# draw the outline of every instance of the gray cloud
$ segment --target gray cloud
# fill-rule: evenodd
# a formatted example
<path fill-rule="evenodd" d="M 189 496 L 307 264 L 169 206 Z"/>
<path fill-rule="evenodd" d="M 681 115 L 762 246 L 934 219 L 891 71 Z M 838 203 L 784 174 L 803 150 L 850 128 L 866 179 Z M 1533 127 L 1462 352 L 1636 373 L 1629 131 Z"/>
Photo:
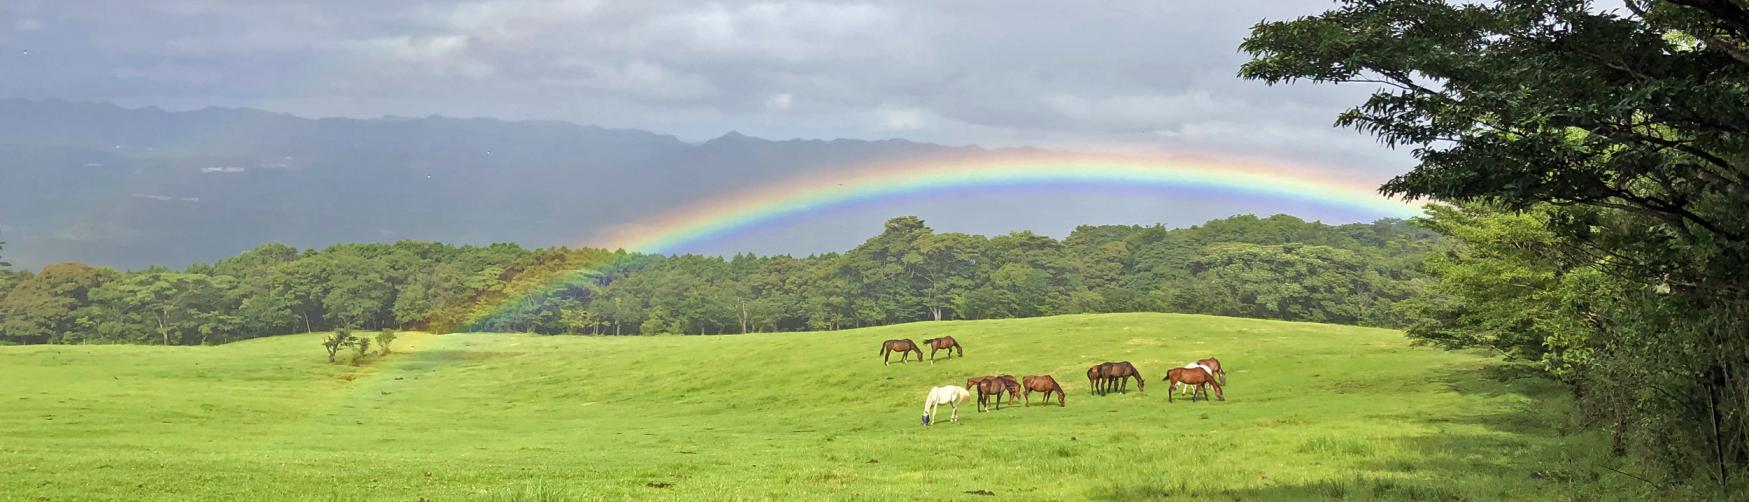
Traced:
<path fill-rule="evenodd" d="M 540 0 L 308 2 L 22 0 L 0 8 L 0 97 L 61 98 L 192 108 L 212 105 L 251 106 L 308 116 L 446 115 L 552 119 L 655 130 L 698 141 L 732 130 L 769 138 L 900 137 L 951 144 L 1020 145 L 1120 151 L 1258 155 L 1316 162 L 1377 177 L 1404 170 L 1409 160 L 1357 134 L 1328 127 L 1335 113 L 1364 96 L 1366 90 L 1303 86 L 1269 88 L 1233 77 L 1243 57 L 1235 47 L 1257 20 L 1293 18 L 1325 8 L 1321 3 L 1284 0 L 1205 3 L 1117 0 L 1106 2 L 727 2 Z"/>

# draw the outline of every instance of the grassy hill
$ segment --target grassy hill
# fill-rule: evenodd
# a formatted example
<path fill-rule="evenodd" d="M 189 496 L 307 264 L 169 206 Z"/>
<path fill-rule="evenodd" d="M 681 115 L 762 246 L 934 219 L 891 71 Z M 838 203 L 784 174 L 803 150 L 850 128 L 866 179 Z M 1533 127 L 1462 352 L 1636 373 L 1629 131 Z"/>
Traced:
<path fill-rule="evenodd" d="M 283 336 L 214 347 L 0 346 L 0 498 L 416 500 L 717 499 L 1101 499 L 1578 498 L 1635 488 L 1636 481 L 1599 468 L 1603 440 L 1596 432 L 1571 432 L 1559 387 L 1480 355 L 1413 347 L 1398 332 L 1378 329 L 1184 315 L 1122 314 L 993 321 L 924 323 L 837 332 L 698 337 L 549 337 L 501 334 L 403 335 L 394 355 L 359 366 L 326 363 L 316 335 Z M 960 421 L 923 429 L 917 421 L 927 389 L 988 373 L 1053 374 L 1069 388 L 1068 406 L 1009 407 L 989 414 L 962 407 Z M 1219 356 L 1231 372 L 1226 402 L 1168 402 L 1161 378 L 1167 368 L 1208 355 Z M 877 351 L 883 338 L 956 336 L 967 348 L 964 358 L 882 367 Z M 1092 397 L 1083 372 L 1093 362 L 1128 359 L 1150 380 L 1146 393 Z"/>

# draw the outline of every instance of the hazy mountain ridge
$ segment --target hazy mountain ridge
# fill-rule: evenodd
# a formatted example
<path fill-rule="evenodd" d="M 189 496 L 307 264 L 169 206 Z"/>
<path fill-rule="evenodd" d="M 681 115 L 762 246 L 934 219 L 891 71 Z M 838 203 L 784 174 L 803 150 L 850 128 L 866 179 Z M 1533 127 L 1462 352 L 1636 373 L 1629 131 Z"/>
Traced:
<path fill-rule="evenodd" d="M 449 118 L 312 119 L 251 109 L 213 108 L 182 112 L 85 102 L 0 100 L 0 234 L 10 261 L 27 268 L 70 259 L 123 267 L 210 261 L 273 240 L 306 247 L 342 242 L 417 239 L 464 243 L 511 241 L 537 246 L 563 244 L 602 227 L 723 193 L 811 171 L 927 156 L 974 155 L 987 150 L 892 140 L 766 140 L 732 132 L 697 145 L 648 131 L 604 128 L 563 122 Z"/>

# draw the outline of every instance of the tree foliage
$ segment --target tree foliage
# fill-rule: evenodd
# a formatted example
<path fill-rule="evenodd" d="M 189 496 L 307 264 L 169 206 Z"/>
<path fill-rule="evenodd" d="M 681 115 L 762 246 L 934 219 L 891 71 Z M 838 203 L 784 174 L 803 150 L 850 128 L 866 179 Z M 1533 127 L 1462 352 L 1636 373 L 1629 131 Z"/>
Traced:
<path fill-rule="evenodd" d="M 307 252 L 272 243 L 230 258 L 177 271 L 155 268 L 122 273 L 76 264 L 52 266 L 37 274 L 19 274 L 0 304 L 0 336 L 14 343 L 145 343 L 179 345 L 213 344 L 268 335 L 347 328 L 506 331 L 608 334 L 680 333 L 706 334 L 835 329 L 927 320 L 1004 318 L 1069 313 L 1148 311 L 1194 312 L 1377 325 L 1397 325 L 1389 306 L 1404 298 L 1420 275 L 1417 254 L 1432 247 L 1431 234 L 1398 221 L 1332 226 L 1280 215 L 1265 218 L 1239 216 L 1185 229 L 1136 226 L 1085 226 L 1061 240 L 1024 231 L 992 237 L 934 232 L 920 218 L 895 218 L 865 243 L 845 252 L 807 256 L 648 256 L 592 249 L 448 246 L 434 243 L 348 244 Z"/>
<path fill-rule="evenodd" d="M 1744 350 L 1749 298 L 1749 140 L 1749 50 L 1749 12 L 1739 0 L 1631 0 L 1611 11 L 1581 0 L 1513 0 L 1455 3 L 1430 0 L 1350 0 L 1321 15 L 1257 25 L 1241 47 L 1253 57 L 1240 74 L 1274 84 L 1298 81 L 1357 83 L 1377 89 L 1365 102 L 1341 114 L 1336 122 L 1374 135 L 1387 145 L 1411 148 L 1419 164 L 1383 187 L 1384 193 L 1457 202 L 1457 208 L 1436 210 L 1424 224 L 1452 238 L 1454 248 L 1433 256 L 1428 269 L 1441 280 L 1429 296 L 1403 305 L 1416 318 L 1410 333 L 1449 346 L 1487 346 L 1518 357 L 1536 359 L 1576 388 L 1588 413 L 1610 420 L 1620 450 L 1636 452 L 1680 479 L 1698 465 L 1721 483 L 1749 463 L 1749 351 Z"/>

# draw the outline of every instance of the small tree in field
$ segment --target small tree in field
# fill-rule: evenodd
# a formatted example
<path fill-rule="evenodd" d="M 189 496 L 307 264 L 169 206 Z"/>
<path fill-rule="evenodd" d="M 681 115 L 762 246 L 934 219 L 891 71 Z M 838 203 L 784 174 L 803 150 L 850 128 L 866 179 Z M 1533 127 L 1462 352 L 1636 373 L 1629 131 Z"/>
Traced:
<path fill-rule="evenodd" d="M 352 362 L 355 366 L 361 364 L 362 360 L 367 357 L 371 344 L 371 339 L 364 337 L 356 337 L 354 343 L 355 355 Z"/>
<path fill-rule="evenodd" d="M 330 363 L 336 362 L 336 354 L 344 347 L 354 343 L 355 338 L 352 334 L 350 329 L 345 327 L 339 327 L 322 343 L 328 353 L 328 359 Z"/>
<path fill-rule="evenodd" d="M 380 349 L 380 355 L 388 355 L 391 351 L 390 346 L 393 341 L 397 338 L 397 334 L 395 330 L 391 328 L 384 328 L 375 336 L 376 342 Z"/>

